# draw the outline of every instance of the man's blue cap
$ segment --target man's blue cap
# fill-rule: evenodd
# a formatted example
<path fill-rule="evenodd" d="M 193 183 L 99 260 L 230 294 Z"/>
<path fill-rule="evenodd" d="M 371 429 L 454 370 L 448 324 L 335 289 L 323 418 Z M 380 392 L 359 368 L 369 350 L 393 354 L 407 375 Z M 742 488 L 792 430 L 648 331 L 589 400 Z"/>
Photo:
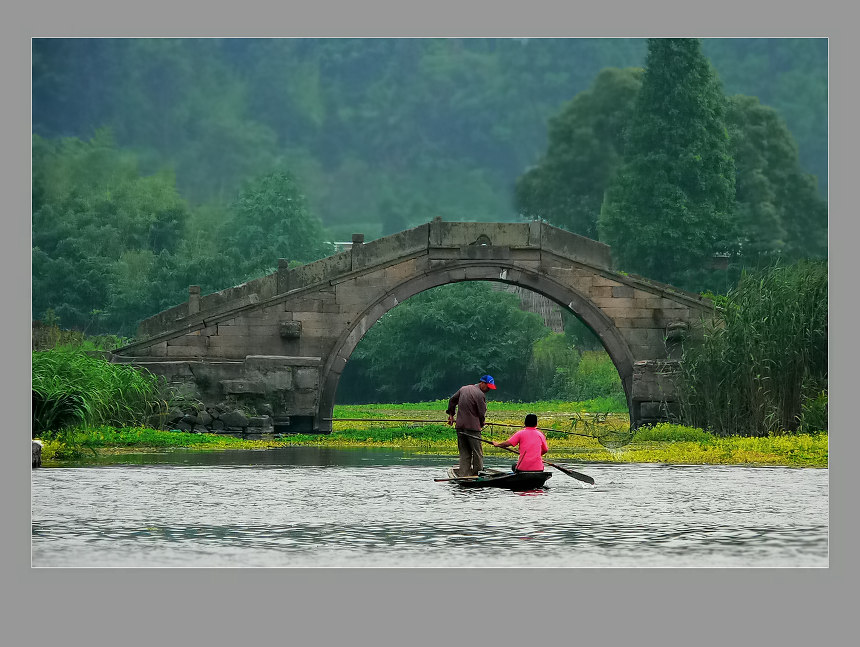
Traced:
<path fill-rule="evenodd" d="M 485 382 L 491 390 L 492 389 L 496 389 L 495 383 L 493 377 L 489 375 L 485 375 L 480 378 L 480 382 Z"/>

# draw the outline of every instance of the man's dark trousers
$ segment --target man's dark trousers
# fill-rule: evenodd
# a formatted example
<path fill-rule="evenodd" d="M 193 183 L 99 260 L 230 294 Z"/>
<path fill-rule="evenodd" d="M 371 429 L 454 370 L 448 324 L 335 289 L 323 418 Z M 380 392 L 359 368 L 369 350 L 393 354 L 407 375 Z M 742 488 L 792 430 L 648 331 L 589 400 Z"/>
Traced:
<path fill-rule="evenodd" d="M 457 439 L 459 454 L 459 459 L 458 476 L 475 476 L 483 467 L 483 450 L 480 430 L 457 429 Z"/>

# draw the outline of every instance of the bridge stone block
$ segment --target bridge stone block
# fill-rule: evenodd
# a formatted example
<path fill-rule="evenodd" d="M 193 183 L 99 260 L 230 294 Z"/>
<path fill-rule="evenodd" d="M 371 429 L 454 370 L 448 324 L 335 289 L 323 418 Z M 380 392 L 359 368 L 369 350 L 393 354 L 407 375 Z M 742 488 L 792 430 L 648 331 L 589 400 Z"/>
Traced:
<path fill-rule="evenodd" d="M 330 257 L 305 265 L 290 269 L 287 273 L 285 281 L 287 290 L 290 291 L 302 288 L 335 278 L 352 270 L 352 257 L 350 252 L 341 252 Z"/>
<path fill-rule="evenodd" d="M 561 230 L 544 225 L 541 240 L 541 248 L 546 251 L 551 252 L 563 258 L 572 259 L 595 266 L 610 269 L 612 264 L 609 247 L 602 243 Z"/>
<path fill-rule="evenodd" d="M 287 404 L 290 415 L 315 415 L 317 403 L 317 395 L 315 391 L 292 391 L 287 396 Z"/>
<path fill-rule="evenodd" d="M 538 248 L 510 248 L 510 260 L 518 262 L 516 263 L 534 267 L 535 269 L 539 268 L 542 257 L 541 250 Z"/>
<path fill-rule="evenodd" d="M 392 287 L 410 279 L 420 273 L 427 270 L 429 265 L 426 258 L 422 258 L 420 263 L 418 259 L 410 259 L 397 265 L 387 267 L 383 269 L 382 283 L 387 287 Z"/>
<path fill-rule="evenodd" d="M 266 387 L 264 382 L 260 381 L 255 381 L 244 379 L 236 379 L 234 380 L 222 380 L 220 383 L 225 395 L 248 394 L 257 394 L 262 395 L 266 393 Z"/>
<path fill-rule="evenodd" d="M 327 300 L 308 298 L 304 298 L 297 300 L 292 300 L 289 302 L 291 319 L 294 312 L 322 312 L 324 303 L 328 302 Z"/>
<path fill-rule="evenodd" d="M 654 295 L 649 295 L 645 297 L 634 295 L 634 307 L 637 308 L 653 310 L 661 308 L 663 304 L 663 299 L 659 297 L 655 297 Z"/>
<path fill-rule="evenodd" d="M 202 349 L 194 346 L 178 345 L 169 345 L 167 349 L 167 358 L 196 358 L 203 357 L 207 354 L 207 349 Z"/>
<path fill-rule="evenodd" d="M 653 318 L 649 316 L 649 317 L 637 317 L 621 319 L 616 319 L 615 322 L 619 328 L 645 328 L 662 330 L 664 327 L 657 327 Z"/>
<path fill-rule="evenodd" d="M 633 399 L 639 401 L 651 401 L 655 402 L 668 401 L 675 401 L 677 396 L 675 382 L 679 368 L 677 361 L 669 360 L 635 361 L 633 369 Z"/>
<path fill-rule="evenodd" d="M 321 358 L 318 356 L 297 356 L 275 355 L 256 355 L 245 357 L 245 365 L 255 370 L 262 369 L 280 369 L 288 367 L 308 367 L 306 366 L 316 367 L 321 364 Z"/>
<path fill-rule="evenodd" d="M 167 357 L 167 341 L 158 342 L 151 345 L 135 348 L 133 353 L 129 353 L 129 357 Z"/>
<path fill-rule="evenodd" d="M 279 355 L 249 355 L 245 357 L 243 364 L 245 371 L 251 371 L 258 372 L 263 374 L 271 372 L 276 372 L 290 369 L 294 364 L 295 357 Z"/>
<path fill-rule="evenodd" d="M 236 336 L 228 338 L 212 337 L 209 350 L 211 355 L 218 357 L 243 360 L 250 352 L 254 354 L 278 354 L 281 349 L 286 342 L 278 338 L 279 344 L 277 349 L 265 348 L 271 344 L 262 343 L 258 338 Z"/>
<path fill-rule="evenodd" d="M 631 286 L 618 285 L 611 287 L 611 296 L 617 298 L 627 298 L 632 300 L 634 297 L 634 290 Z"/>
<path fill-rule="evenodd" d="M 279 333 L 282 339 L 297 339 L 301 337 L 302 331 L 302 321 L 282 321 L 279 325 Z"/>
<path fill-rule="evenodd" d="M 247 323 L 243 321 L 230 324 L 218 324 L 217 328 L 218 330 L 217 337 L 239 336 L 247 336 L 249 333 L 249 327 Z"/>
<path fill-rule="evenodd" d="M 634 292 L 633 297 L 635 299 L 647 300 L 651 300 L 660 299 L 660 296 L 651 292 L 637 288 L 634 288 Z"/>
<path fill-rule="evenodd" d="M 295 372 L 295 389 L 317 389 L 319 385 L 319 371 L 315 368 L 309 368 L 297 368 Z"/>
<path fill-rule="evenodd" d="M 641 318 L 650 318 L 654 321 L 652 314 L 654 310 L 636 308 L 632 306 L 632 300 L 630 305 L 621 305 L 617 307 L 613 306 L 605 306 L 601 308 L 607 316 L 617 321 L 622 319 Z"/>
<path fill-rule="evenodd" d="M 468 245 L 460 248 L 460 258 L 470 260 L 509 260 L 511 257 L 511 250 L 509 246 L 481 245 Z"/>
<path fill-rule="evenodd" d="M 141 367 L 158 376 L 164 377 L 168 379 L 179 378 L 190 378 L 194 376 L 192 371 L 188 362 L 180 361 L 157 361 L 153 362 L 143 361 L 133 362 L 133 366 Z"/>
<path fill-rule="evenodd" d="M 643 329 L 639 328 L 620 328 L 621 333 L 628 343 L 639 350 L 641 359 L 664 359 L 666 356 L 666 352 L 664 340 L 664 331 L 661 329 L 647 328 Z"/>
<path fill-rule="evenodd" d="M 339 306 L 354 308 L 357 306 L 365 306 L 370 302 L 380 297 L 384 293 L 379 287 L 358 287 L 351 283 L 341 283 L 336 286 L 336 301 Z"/>
<path fill-rule="evenodd" d="M 430 248 L 428 255 L 428 259 L 430 266 L 435 268 L 450 264 L 460 259 L 460 252 L 459 248 Z"/>
<path fill-rule="evenodd" d="M 195 331 L 176 338 L 175 339 L 167 340 L 167 345 L 168 349 L 174 346 L 186 346 L 204 349 L 206 348 L 208 338 L 199 336 Z"/>
<path fill-rule="evenodd" d="M 528 239 L 528 244 L 531 246 L 540 247 L 542 244 L 542 233 L 543 229 L 541 221 L 532 221 L 528 223 L 529 230 Z"/>
<path fill-rule="evenodd" d="M 393 261 L 409 255 L 425 251 L 428 245 L 429 231 L 429 224 L 424 224 L 409 230 L 381 238 L 366 244 L 352 246 L 353 271 Z"/>
<path fill-rule="evenodd" d="M 464 272 L 465 278 L 469 280 L 485 280 L 495 278 L 498 276 L 498 272 L 494 268 L 480 267 L 465 267 Z"/>
<path fill-rule="evenodd" d="M 429 241 L 431 246 L 438 247 L 460 247 L 474 244 L 483 237 L 487 239 L 492 246 L 524 247 L 529 245 L 529 223 L 494 223 L 433 221 L 430 225 Z"/>
<path fill-rule="evenodd" d="M 327 357 L 337 339 L 328 337 L 309 338 L 301 340 L 298 351 L 301 355 Z"/>
<path fill-rule="evenodd" d="M 596 286 L 606 286 L 617 287 L 621 285 L 618 281 L 605 277 L 601 275 L 592 275 L 592 284 Z"/>
<path fill-rule="evenodd" d="M 279 371 L 271 371 L 266 373 L 263 381 L 267 392 L 280 391 L 287 391 L 294 388 L 294 378 L 292 369 L 287 368 Z"/>
<path fill-rule="evenodd" d="M 295 314 L 297 320 L 296 323 L 300 323 L 304 335 L 318 334 L 322 333 L 327 334 L 334 329 L 339 329 L 345 327 L 347 321 L 351 321 L 353 317 L 351 312 L 333 313 L 302 312 Z"/>

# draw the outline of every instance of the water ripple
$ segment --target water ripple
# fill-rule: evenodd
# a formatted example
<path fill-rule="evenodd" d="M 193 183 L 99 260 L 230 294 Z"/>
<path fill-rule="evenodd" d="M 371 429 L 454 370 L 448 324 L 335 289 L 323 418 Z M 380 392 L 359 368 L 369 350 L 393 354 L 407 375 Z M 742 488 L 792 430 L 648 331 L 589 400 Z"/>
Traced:
<path fill-rule="evenodd" d="M 826 566 L 828 562 L 828 470 L 761 469 L 715 466 L 594 465 L 585 470 L 598 481 L 593 488 L 556 473 L 545 490 L 520 494 L 498 489 L 470 490 L 432 480 L 442 474 L 439 461 L 362 465 L 354 452 L 345 466 L 308 464 L 222 465 L 130 465 L 34 470 L 32 478 L 32 562 L 34 566 L 576 566 Z"/>

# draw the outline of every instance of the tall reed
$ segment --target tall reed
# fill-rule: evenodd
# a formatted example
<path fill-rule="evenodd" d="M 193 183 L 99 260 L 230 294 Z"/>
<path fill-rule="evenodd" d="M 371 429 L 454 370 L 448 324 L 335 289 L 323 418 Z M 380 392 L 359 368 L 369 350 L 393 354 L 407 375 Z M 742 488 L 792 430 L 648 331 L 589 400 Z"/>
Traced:
<path fill-rule="evenodd" d="M 154 413 L 166 411 L 168 397 L 157 377 L 145 370 L 124 365 L 112 364 L 103 359 L 90 356 L 77 348 L 56 348 L 51 350 L 34 352 L 32 356 L 33 435 L 77 425 L 107 425 L 120 427 L 142 424 Z"/>
<path fill-rule="evenodd" d="M 827 388 L 827 307 L 828 299 L 827 266 L 824 261 L 804 261 L 788 266 L 777 264 L 763 270 L 744 274 L 736 287 L 728 292 L 722 315 L 706 323 L 703 343 L 685 350 L 678 387 L 683 419 L 687 424 L 712 430 L 719 435 L 741 435 L 760 436 L 775 432 L 796 431 L 803 421 L 803 415 Z"/>

